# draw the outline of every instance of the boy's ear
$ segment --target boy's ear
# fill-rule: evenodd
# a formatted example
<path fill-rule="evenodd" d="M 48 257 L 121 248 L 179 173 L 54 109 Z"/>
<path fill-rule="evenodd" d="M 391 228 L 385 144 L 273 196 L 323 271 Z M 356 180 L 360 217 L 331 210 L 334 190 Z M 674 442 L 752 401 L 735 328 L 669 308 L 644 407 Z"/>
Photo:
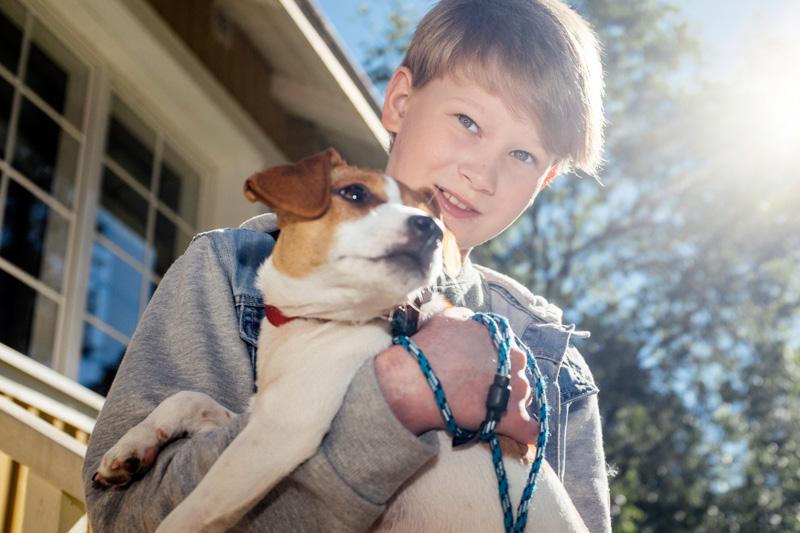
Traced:
<path fill-rule="evenodd" d="M 334 167 L 347 164 L 334 148 L 329 149 L 303 159 L 293 164 L 277 166 L 258 172 L 246 180 L 244 191 L 246 198 L 252 202 L 260 201 L 279 212 L 290 213 L 305 218 L 317 218 L 326 212 L 330 204 L 331 171 Z"/>
<path fill-rule="evenodd" d="M 398 133 L 401 124 L 405 114 L 409 97 L 413 90 L 413 81 L 411 71 L 406 67 L 402 66 L 396 69 L 387 87 L 385 96 L 381 121 L 383 125 L 389 132 Z"/>
<path fill-rule="evenodd" d="M 557 177 L 560 172 L 560 163 L 556 162 L 551 166 L 546 175 L 539 190 L 543 190 L 546 187 Z"/>

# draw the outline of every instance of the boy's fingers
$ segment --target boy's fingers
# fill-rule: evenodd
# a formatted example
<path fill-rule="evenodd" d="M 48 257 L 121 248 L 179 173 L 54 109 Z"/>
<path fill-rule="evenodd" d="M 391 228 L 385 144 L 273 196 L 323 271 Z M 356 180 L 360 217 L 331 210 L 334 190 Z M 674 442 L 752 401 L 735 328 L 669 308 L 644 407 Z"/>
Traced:
<path fill-rule="evenodd" d="M 538 439 L 540 428 L 539 423 L 532 420 L 528 425 L 529 431 L 530 429 L 529 440 L 526 442 L 529 444 L 535 444 Z"/>
<path fill-rule="evenodd" d="M 535 444 L 538 437 L 539 429 L 539 424 L 528 415 L 527 411 L 523 407 L 507 413 L 498 426 L 498 433 L 509 437 L 520 443 L 529 444 Z"/>
<path fill-rule="evenodd" d="M 524 405 L 526 409 L 526 412 L 529 406 L 533 404 L 533 398 L 532 389 L 528 386 L 524 399 Z"/>

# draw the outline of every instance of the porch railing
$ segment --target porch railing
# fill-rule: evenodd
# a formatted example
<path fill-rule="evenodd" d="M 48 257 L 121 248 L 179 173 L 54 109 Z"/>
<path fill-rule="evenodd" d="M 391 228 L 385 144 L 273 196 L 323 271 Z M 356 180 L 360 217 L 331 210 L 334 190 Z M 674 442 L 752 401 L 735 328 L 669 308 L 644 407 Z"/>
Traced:
<path fill-rule="evenodd" d="M 12 533 L 82 533 L 88 531 L 81 478 L 81 468 L 89 435 L 103 402 L 101 397 L 62 375 L 0 344 L 0 531 Z"/>

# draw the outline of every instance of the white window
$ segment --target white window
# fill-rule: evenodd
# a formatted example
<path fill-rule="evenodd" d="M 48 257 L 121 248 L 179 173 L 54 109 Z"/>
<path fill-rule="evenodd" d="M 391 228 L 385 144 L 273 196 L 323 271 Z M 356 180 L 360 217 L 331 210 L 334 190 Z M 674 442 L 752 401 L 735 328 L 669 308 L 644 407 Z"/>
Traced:
<path fill-rule="evenodd" d="M 186 247 L 196 230 L 199 177 L 174 151 L 161 133 L 149 126 L 115 95 L 112 102 L 105 144 L 93 240 L 79 378 L 81 383 L 101 393 L 106 392 L 140 316 L 161 278 L 171 264 Z"/>
<path fill-rule="evenodd" d="M 73 368 L 80 382 L 104 395 L 146 304 L 169 265 L 183 251 L 198 227 L 198 205 L 202 183 L 200 171 L 183 157 L 156 121 L 144 116 L 113 89 L 113 83 L 97 83 L 97 64 L 81 58 L 49 31 L 33 13 L 17 0 L 2 0 L 0 12 L 0 342 L 58 371 Z M 79 253 L 91 254 L 91 261 L 75 260 Z M 92 164 L 92 154 L 102 154 L 98 164 Z M 92 224 L 78 223 L 91 216 Z M 103 127 L 89 127 L 96 120 Z"/>

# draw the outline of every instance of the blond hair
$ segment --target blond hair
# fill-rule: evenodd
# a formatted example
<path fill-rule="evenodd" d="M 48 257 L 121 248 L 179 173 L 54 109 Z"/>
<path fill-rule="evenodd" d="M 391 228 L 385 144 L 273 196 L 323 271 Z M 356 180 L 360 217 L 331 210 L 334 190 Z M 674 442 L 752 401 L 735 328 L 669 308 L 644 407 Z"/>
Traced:
<path fill-rule="evenodd" d="M 402 64 L 411 71 L 413 86 L 421 87 L 432 80 L 445 75 L 463 76 L 502 98 L 516 112 L 525 114 L 535 120 L 543 132 L 545 148 L 560 162 L 562 171 L 574 167 L 590 174 L 595 173 L 600 162 L 604 123 L 602 103 L 603 83 L 598 42 L 588 23 L 569 7 L 556 0 L 442 0 L 429 11 L 419 23 Z"/>

